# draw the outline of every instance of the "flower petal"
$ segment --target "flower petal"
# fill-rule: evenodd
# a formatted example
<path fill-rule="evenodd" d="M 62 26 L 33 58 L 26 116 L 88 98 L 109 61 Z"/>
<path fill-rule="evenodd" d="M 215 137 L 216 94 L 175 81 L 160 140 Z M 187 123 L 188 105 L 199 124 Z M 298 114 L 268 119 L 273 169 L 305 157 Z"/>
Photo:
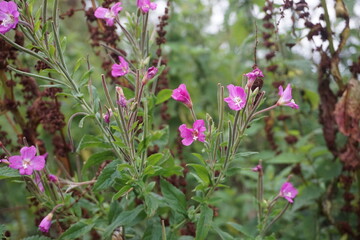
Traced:
<path fill-rule="evenodd" d="M 45 166 L 45 157 L 43 156 L 37 156 L 33 158 L 30 164 L 31 167 L 35 170 L 42 170 Z"/>
<path fill-rule="evenodd" d="M 288 84 L 282 95 L 282 101 L 285 102 L 290 102 L 292 98 L 292 91 L 291 86 L 292 85 Z"/>
<path fill-rule="evenodd" d="M 97 8 L 94 14 L 96 18 L 104 19 L 106 14 L 109 13 L 109 9 L 101 7 L 100 7 L 98 8 Z"/>
<path fill-rule="evenodd" d="M 182 140 L 182 144 L 186 146 L 188 146 L 192 144 L 194 140 L 191 138 L 186 138 Z"/>
<path fill-rule="evenodd" d="M 9 167 L 15 169 L 19 169 L 23 168 L 22 160 L 23 160 L 21 156 L 11 156 L 10 158 L 9 156 L 9 160 L 10 164 Z"/>
<path fill-rule="evenodd" d="M 123 9 L 120 5 L 123 3 L 119 2 L 115 4 L 111 7 L 111 11 L 116 15 L 114 16 L 118 15 L 119 12 Z"/>
<path fill-rule="evenodd" d="M 193 129 L 198 131 L 199 133 L 202 132 L 206 131 L 204 120 L 200 119 L 201 120 L 196 120 L 193 124 Z"/>
<path fill-rule="evenodd" d="M 25 147 L 21 148 L 20 153 L 21 153 L 21 157 L 24 159 L 32 159 L 36 154 L 36 148 L 33 146 L 29 146 L 31 147 Z"/>
<path fill-rule="evenodd" d="M 279 89 L 278 95 L 281 96 L 283 95 L 283 87 L 280 85 L 278 89 Z"/>

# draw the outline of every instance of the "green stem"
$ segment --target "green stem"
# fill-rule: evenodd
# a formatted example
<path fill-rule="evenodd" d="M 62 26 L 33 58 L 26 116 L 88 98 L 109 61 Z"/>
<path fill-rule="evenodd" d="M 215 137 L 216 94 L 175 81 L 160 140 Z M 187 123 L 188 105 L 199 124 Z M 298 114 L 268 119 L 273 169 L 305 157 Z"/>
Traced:
<path fill-rule="evenodd" d="M 287 202 L 286 206 L 283 209 L 268 225 L 264 228 L 261 234 L 261 236 L 264 236 L 265 235 L 267 230 L 279 219 L 281 218 L 286 211 L 290 205 L 292 203 L 288 202 Z"/>

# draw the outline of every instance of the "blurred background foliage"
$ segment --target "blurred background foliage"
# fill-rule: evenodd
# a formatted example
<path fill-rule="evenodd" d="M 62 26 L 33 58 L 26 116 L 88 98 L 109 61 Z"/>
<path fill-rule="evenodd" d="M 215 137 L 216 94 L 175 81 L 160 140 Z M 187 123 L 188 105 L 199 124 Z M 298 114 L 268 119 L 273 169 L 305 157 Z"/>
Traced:
<path fill-rule="evenodd" d="M 292 174 L 292 181 L 299 190 L 299 194 L 291 208 L 274 227 L 275 236 L 280 239 L 359 239 L 360 218 L 359 179 L 359 168 L 346 169 L 341 161 L 330 152 L 324 140 L 322 126 L 319 122 L 319 108 L 320 102 L 318 82 L 320 55 L 316 48 L 321 48 L 327 52 L 327 40 L 306 39 L 310 30 L 305 27 L 303 18 L 292 24 L 291 16 L 295 18 L 295 11 L 283 11 L 284 18 L 280 18 L 283 5 L 286 1 L 209 0 L 172 0 L 170 4 L 170 10 L 165 43 L 162 47 L 163 54 L 167 59 L 169 88 L 174 89 L 181 83 L 185 83 L 193 99 L 195 110 L 200 118 L 205 118 L 207 112 L 217 121 L 217 83 L 238 85 L 244 82 L 243 74 L 250 71 L 254 63 L 254 49 L 256 44 L 257 65 L 265 74 L 263 89 L 267 92 L 266 105 L 271 106 L 277 99 L 278 85 L 291 83 L 293 87 L 293 96 L 300 107 L 299 111 L 283 107 L 269 112 L 267 117 L 252 124 L 242 148 L 244 152 L 259 152 L 245 157 L 240 157 L 233 162 L 228 184 L 232 187 L 217 191 L 213 206 L 216 212 L 213 226 L 208 239 L 228 239 L 227 233 L 242 239 L 256 231 L 256 186 L 257 174 L 248 170 L 262 159 L 264 167 L 265 198 L 270 199 L 278 194 L 281 184 Z M 100 86 L 103 59 L 108 57 L 102 47 L 93 47 L 80 1 L 60 1 L 61 13 L 65 15 L 61 25 L 61 35 L 66 37 L 66 60 L 74 66 L 79 58 L 88 57 L 93 70 L 91 77 L 94 85 Z M 23 184 L 0 180 L 0 221 L 12 235 L 11 239 L 18 239 L 37 234 L 33 219 L 34 207 L 29 207 L 29 200 L 25 199 L 26 190 Z M 360 5 L 357 1 L 346 0 L 346 4 L 350 18 L 350 37 L 340 55 L 340 70 L 345 84 L 351 77 L 350 67 L 358 61 L 360 44 L 359 31 Z M 181 122 L 190 125 L 191 120 L 184 106 L 169 100 L 167 112 L 170 116 L 170 149 L 179 147 L 177 129 Z M 86 121 L 83 128 L 78 127 L 79 120 L 75 118 L 72 129 L 75 143 L 79 142 L 84 133 L 97 135 L 91 121 Z M 14 148 L 19 147 L 17 138 L 3 113 L 0 117 L 1 127 Z M 61 97 L 61 110 L 65 116 L 65 122 L 80 108 L 65 97 Z M 49 153 L 53 152 L 51 135 L 40 126 L 37 130 Z M 182 149 L 182 161 L 188 163 L 196 160 L 192 153 L 200 150 L 196 146 Z M 332 13 L 332 24 L 336 42 L 341 41 L 339 36 L 343 22 Z M 322 11 L 318 1 L 307 1 L 310 5 L 309 12 L 318 18 Z M 264 7 L 272 5 L 271 22 L 275 28 L 266 26 Z M 20 54 L 21 63 L 31 68 L 37 64 L 27 56 Z M 83 150 L 79 157 L 72 153 L 70 159 L 85 159 L 91 154 L 90 150 Z M 187 175 L 187 191 L 191 192 L 194 180 L 191 175 Z M 158 2 L 157 14 L 162 16 L 166 2 Z M 135 9 L 135 2 L 123 1 L 126 10 Z M 345 136 L 337 136 L 336 143 L 341 147 L 345 142 Z M 85 72 L 87 68 L 85 60 L 77 72 Z M 334 1 L 328 0 L 328 9 L 333 12 Z M 76 9 L 72 16 L 65 16 L 70 9 Z M 55 173 L 58 166 L 50 161 L 51 167 Z M 330 88 L 337 89 L 335 81 L 331 80 Z M 22 106 L 21 111 L 25 116 L 26 106 Z M 158 18 L 152 17 L 154 24 L 158 24 Z M 267 39 L 263 39 L 266 33 L 272 35 Z M 352 181 L 348 190 L 346 181 Z M 352 194 L 349 202 L 345 195 Z M 266 55 L 274 52 L 274 58 Z M 15 92 L 20 93 L 21 88 L 17 88 Z M 350 203 L 351 209 L 345 209 Z M 4 95 L 3 87 L 0 93 Z M 297 3 L 306 1 L 293 1 Z"/>

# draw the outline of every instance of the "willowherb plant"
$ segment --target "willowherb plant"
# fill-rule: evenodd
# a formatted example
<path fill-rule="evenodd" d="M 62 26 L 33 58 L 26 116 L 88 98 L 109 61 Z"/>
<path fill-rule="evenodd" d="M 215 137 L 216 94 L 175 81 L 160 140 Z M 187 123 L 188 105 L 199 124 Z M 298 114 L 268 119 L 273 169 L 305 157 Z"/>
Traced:
<path fill-rule="evenodd" d="M 156 9 L 157 4 L 144 0 L 137 0 L 137 13 L 127 13 L 128 23 L 125 28 L 118 15 L 127 7 L 118 1 L 109 8 L 98 7 L 94 13 L 96 18 L 104 20 L 107 25 L 119 27 L 129 46 L 126 56 L 104 42 L 105 49 L 118 55 L 118 61 L 112 65 L 111 76 L 125 78 L 134 91 L 117 86 L 108 86 L 103 74 L 100 88 L 106 99 L 100 99 L 95 81 L 88 77 L 78 78 L 76 73 L 77 67 L 72 71 L 72 63 L 67 63 L 59 30 L 58 0 L 54 0 L 52 18 L 47 18 L 47 0 L 43 0 L 41 14 L 34 15 L 29 9 L 33 9 L 33 2 L 24 0 L 17 3 L 0 1 L 1 38 L 16 48 L 44 63 L 48 68 L 45 75 L 25 72 L 11 66 L 7 67 L 15 73 L 36 78 L 40 82 L 46 81 L 54 84 L 53 87 L 62 87 L 64 95 L 72 97 L 81 107 L 82 111 L 73 114 L 69 119 L 68 127 L 69 137 L 73 145 L 70 124 L 75 117 L 82 116 L 80 123 L 81 127 L 86 119 L 92 119 L 100 131 L 99 136 L 84 135 L 77 148 L 78 152 L 85 148 L 93 147 L 95 152 L 85 161 L 77 164 L 74 177 L 61 171 L 58 176 L 49 173 L 51 156 L 39 155 L 35 146 L 27 146 L 26 138 L 19 155 L 9 152 L 5 145 L 0 145 L 7 156 L 0 162 L 8 166 L 0 167 L 1 175 L 7 177 L 22 177 L 31 195 L 46 208 L 48 213 L 39 224 L 39 230 L 52 237 L 63 239 L 75 239 L 89 233 L 103 239 L 177 239 L 183 226 L 189 223 L 196 224 L 195 239 L 205 239 L 212 228 L 213 210 L 210 206 L 213 194 L 217 189 L 224 186 L 231 163 L 237 156 L 243 154 L 239 150 L 242 141 L 246 136 L 246 130 L 252 122 L 258 120 L 259 115 L 280 106 L 299 107 L 292 98 L 292 90 L 290 84 L 284 89 L 279 86 L 279 99 L 275 104 L 259 111 L 266 93 L 257 87 L 253 90 L 253 84 L 255 80 L 264 78 L 264 74 L 256 65 L 251 72 L 243 75 L 248 79 L 244 86 L 228 85 L 228 97 L 224 96 L 224 87 L 219 82 L 217 99 L 218 109 L 217 124 L 208 113 L 206 119 L 198 119 L 189 93 L 184 83 L 174 90 L 164 89 L 155 95 L 157 79 L 165 67 L 149 66 L 151 55 L 151 37 L 148 19 L 151 10 Z M 193 120 L 191 128 L 184 123 L 178 127 L 183 145 L 202 144 L 202 154 L 196 154 L 197 162 L 187 164 L 197 182 L 191 194 L 187 196 L 165 179 L 173 175 L 182 175 L 182 168 L 170 150 L 168 139 L 169 127 L 160 129 L 156 124 L 156 113 L 158 105 L 172 98 L 181 102 L 188 108 Z M 258 214 L 258 232 L 252 233 L 251 237 L 261 239 L 267 235 L 272 226 L 286 211 L 298 193 L 289 180 L 284 183 L 276 196 L 270 201 L 264 200 L 263 178 L 263 168 L 260 160 L 260 164 L 249 170 L 258 173 L 258 190 L 257 194 Z M 27 48 L 20 46 L 7 36 L 17 24 L 31 45 Z M 273 209 L 282 197 L 288 201 L 279 213 L 274 215 Z M 155 145 L 159 148 L 158 152 L 149 154 L 149 149 Z M 226 115 L 225 102 L 231 111 Z M 96 169 L 95 175 L 90 169 Z M 50 228 L 55 223 L 58 227 Z M 90 76 L 90 70 L 85 76 Z"/>

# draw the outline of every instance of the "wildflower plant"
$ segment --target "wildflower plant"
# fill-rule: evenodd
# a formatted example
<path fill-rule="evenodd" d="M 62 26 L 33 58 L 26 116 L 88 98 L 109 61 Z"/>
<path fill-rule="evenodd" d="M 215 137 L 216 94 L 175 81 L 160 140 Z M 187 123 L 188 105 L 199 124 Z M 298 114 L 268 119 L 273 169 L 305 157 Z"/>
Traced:
<path fill-rule="evenodd" d="M 196 227 L 196 239 L 205 239 L 212 228 L 214 213 L 210 205 L 215 191 L 225 186 L 231 164 L 240 153 L 240 147 L 250 125 L 269 110 L 285 105 L 294 108 L 299 108 L 292 98 L 290 85 L 284 90 L 279 88 L 280 98 L 272 107 L 260 109 L 265 100 L 265 92 L 258 88 L 252 89 L 253 83 L 257 78 L 266 78 L 259 68 L 255 67 L 253 71 L 244 75 L 249 79 L 243 87 L 238 81 L 228 85 L 226 94 L 222 83 L 217 84 L 218 117 L 207 115 L 206 119 L 198 119 L 194 107 L 197 98 L 192 99 L 184 83 L 174 90 L 166 89 L 156 93 L 153 86 L 165 67 L 159 65 L 151 66 L 151 27 L 148 20 L 149 14 L 158 6 L 154 2 L 137 0 L 137 12 L 127 13 L 128 24 L 123 25 L 118 14 L 124 14 L 128 7 L 125 3 L 117 2 L 109 8 L 98 7 L 94 12 L 94 16 L 108 25 L 118 27 L 129 46 L 125 54 L 104 43 L 104 48 L 117 56 L 119 61 L 112 64 L 112 76 L 121 78 L 127 82 L 130 88 L 125 88 L 109 85 L 104 74 L 98 79 L 91 77 L 78 78 L 72 62 L 67 62 L 60 30 L 58 7 L 58 1 L 54 0 L 50 19 L 48 15 L 48 0 L 44 0 L 39 14 L 33 15 L 33 11 L 26 11 L 34 5 L 26 1 L 19 1 L 16 9 L 13 1 L 6 3 L 2 1 L 0 37 L 15 48 L 46 64 L 48 74 L 36 74 L 23 71 L 12 66 L 7 67 L 14 73 L 35 78 L 40 82 L 44 82 L 63 89 L 63 94 L 69 97 L 83 109 L 75 113 L 69 118 L 68 128 L 69 138 L 74 149 L 78 152 L 85 148 L 94 147 L 95 151 L 87 160 L 78 165 L 74 175 L 64 173 L 60 176 L 50 174 L 48 165 L 52 158 L 37 154 L 37 146 L 27 146 L 26 138 L 19 155 L 10 152 L 2 145 L 7 157 L 1 161 L 7 167 L 18 170 L 32 195 L 46 208 L 48 213 L 39 224 L 40 231 L 62 239 L 75 239 L 93 230 L 103 239 L 121 235 L 122 239 L 177 239 L 180 230 L 186 223 L 194 223 Z M 184 146 L 196 145 L 201 146 L 202 152 L 196 154 L 198 162 L 186 164 L 197 181 L 189 197 L 165 179 L 173 175 L 182 175 L 183 169 L 177 162 L 168 144 L 169 127 L 160 128 L 157 124 L 156 113 L 160 104 L 172 98 L 188 107 L 192 121 L 181 124 L 177 129 Z M 279 194 L 270 201 L 265 201 L 262 181 L 263 169 L 261 164 L 249 170 L 258 173 L 258 231 L 251 236 L 265 237 L 274 223 L 284 214 L 299 192 L 287 181 L 281 188 Z M 80 127 L 87 121 L 92 120 L 99 131 L 99 135 L 84 135 L 79 143 L 74 143 L 72 139 L 73 118 L 81 116 Z M 12 40 L 9 32 L 17 23 L 31 45 L 27 47 L 21 46 Z M 275 216 L 271 215 L 274 206 L 285 198 L 287 203 L 281 212 Z M 90 176 L 86 170 L 96 168 L 98 172 Z M 87 209 L 88 217 L 82 216 L 81 209 Z M 150 149 L 156 145 L 159 150 L 151 154 Z M 51 228 L 55 224 L 66 228 Z M 99 98 L 100 92 L 104 94 L 104 99 Z M 84 76 L 90 76 L 91 68 Z M 95 81 L 99 82 L 101 87 L 96 87 Z"/>

